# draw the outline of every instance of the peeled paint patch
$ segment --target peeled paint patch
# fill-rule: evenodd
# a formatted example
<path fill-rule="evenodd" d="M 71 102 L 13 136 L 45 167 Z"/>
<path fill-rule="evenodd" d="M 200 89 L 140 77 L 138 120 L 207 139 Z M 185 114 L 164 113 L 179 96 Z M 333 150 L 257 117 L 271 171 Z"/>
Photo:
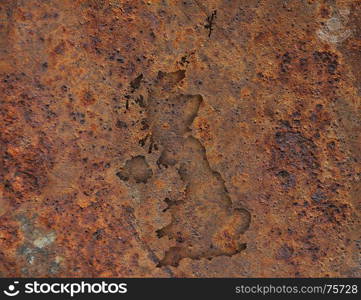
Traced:
<path fill-rule="evenodd" d="M 317 34 L 320 39 L 326 42 L 331 43 L 340 43 L 347 39 L 347 38 L 351 36 L 352 32 L 347 26 L 348 20 L 349 10 L 345 9 L 340 11 L 336 9 L 336 15 L 328 19 L 325 24 L 321 28 L 317 30 Z"/>
<path fill-rule="evenodd" d="M 43 248 L 48 246 L 55 241 L 56 237 L 56 236 L 55 232 L 50 232 L 52 233 L 49 233 L 44 236 L 42 236 L 33 241 L 34 246 L 39 248 Z"/>

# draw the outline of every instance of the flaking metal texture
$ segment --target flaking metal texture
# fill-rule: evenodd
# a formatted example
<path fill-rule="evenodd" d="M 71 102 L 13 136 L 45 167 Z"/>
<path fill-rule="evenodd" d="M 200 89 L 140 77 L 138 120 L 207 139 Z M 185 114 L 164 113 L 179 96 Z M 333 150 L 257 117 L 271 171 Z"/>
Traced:
<path fill-rule="evenodd" d="M 361 164 L 361 116 L 360 107 L 361 85 L 361 2 L 348 0 L 269 0 L 151 1 L 93 0 L 0 0 L 0 155 L 0 276 L 13 277 L 361 277 Z"/>

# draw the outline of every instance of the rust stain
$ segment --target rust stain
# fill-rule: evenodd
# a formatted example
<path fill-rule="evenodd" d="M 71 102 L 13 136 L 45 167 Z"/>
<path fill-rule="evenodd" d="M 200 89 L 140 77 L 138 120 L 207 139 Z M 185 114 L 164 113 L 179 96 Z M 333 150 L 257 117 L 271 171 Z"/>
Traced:
<path fill-rule="evenodd" d="M 361 277 L 360 175 L 361 171 L 360 57 L 361 3 L 351 0 L 323 1 L 164 1 L 80 0 L 75 1 L 3 0 L 0 5 L 0 156 L 0 275 L 10 277 L 223 277 Z"/>

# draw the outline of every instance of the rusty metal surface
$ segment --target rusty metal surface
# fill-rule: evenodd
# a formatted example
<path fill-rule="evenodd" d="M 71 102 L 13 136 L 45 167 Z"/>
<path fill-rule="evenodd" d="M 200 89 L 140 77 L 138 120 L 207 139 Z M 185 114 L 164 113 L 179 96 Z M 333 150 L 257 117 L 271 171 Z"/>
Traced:
<path fill-rule="evenodd" d="M 361 5 L 360 1 L 272 0 L 149 1 L 95 0 L 0 0 L 0 110 L 1 115 L 0 258 L 0 276 L 121 277 L 361 277 L 361 186 L 361 139 L 360 86 L 361 74 Z"/>

